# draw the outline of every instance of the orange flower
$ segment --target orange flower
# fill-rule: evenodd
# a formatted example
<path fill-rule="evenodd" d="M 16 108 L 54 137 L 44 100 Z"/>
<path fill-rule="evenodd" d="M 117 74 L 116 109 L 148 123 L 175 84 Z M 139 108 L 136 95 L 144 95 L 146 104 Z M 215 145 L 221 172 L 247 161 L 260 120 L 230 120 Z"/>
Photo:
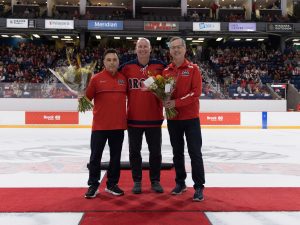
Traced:
<path fill-rule="evenodd" d="M 159 75 L 156 75 L 156 79 L 159 80 L 160 80 L 164 79 L 163 76 Z"/>

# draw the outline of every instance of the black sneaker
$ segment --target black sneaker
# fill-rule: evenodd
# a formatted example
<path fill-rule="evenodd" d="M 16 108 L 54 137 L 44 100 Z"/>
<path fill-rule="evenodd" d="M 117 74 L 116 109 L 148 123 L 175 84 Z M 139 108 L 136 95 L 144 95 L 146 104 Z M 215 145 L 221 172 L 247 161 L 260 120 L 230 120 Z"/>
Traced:
<path fill-rule="evenodd" d="M 113 185 L 115 186 L 105 188 L 105 191 L 113 195 L 117 196 L 124 195 L 124 191 L 119 188 L 118 185 Z"/>
<path fill-rule="evenodd" d="M 151 189 L 157 193 L 163 193 L 164 191 L 162 187 L 159 182 L 156 181 L 156 182 L 151 183 Z"/>
<path fill-rule="evenodd" d="M 132 189 L 132 193 L 137 194 L 143 193 L 142 192 L 142 187 L 141 182 L 134 182 L 134 185 Z"/>
<path fill-rule="evenodd" d="M 184 185 L 176 184 L 176 187 L 172 190 L 171 194 L 173 195 L 177 195 L 181 194 L 187 190 L 187 188 L 185 184 Z"/>
<path fill-rule="evenodd" d="M 85 198 L 90 199 L 95 198 L 99 192 L 98 189 L 98 185 L 91 185 L 88 189 L 88 190 L 85 194 Z"/>
<path fill-rule="evenodd" d="M 204 199 L 203 192 L 203 188 L 198 188 L 194 190 L 196 191 L 195 192 L 193 197 L 193 201 L 203 201 Z"/>

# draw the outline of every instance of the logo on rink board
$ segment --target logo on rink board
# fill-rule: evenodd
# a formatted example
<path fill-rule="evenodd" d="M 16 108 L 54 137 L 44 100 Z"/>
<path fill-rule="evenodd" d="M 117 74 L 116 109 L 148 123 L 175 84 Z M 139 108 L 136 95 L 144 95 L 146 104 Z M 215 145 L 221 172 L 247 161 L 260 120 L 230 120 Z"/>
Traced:
<path fill-rule="evenodd" d="M 218 113 L 200 113 L 200 120 L 202 125 L 239 125 L 241 124 L 240 113 L 231 113 L 222 112 Z"/>
<path fill-rule="evenodd" d="M 25 124 L 79 124 L 79 116 L 78 112 L 25 112 Z"/>

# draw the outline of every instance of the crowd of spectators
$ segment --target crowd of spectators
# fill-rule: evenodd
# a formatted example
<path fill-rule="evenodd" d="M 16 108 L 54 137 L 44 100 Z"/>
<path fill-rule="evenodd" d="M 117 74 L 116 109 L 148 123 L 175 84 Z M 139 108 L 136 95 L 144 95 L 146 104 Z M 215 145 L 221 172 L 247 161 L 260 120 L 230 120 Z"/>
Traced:
<path fill-rule="evenodd" d="M 270 49 L 268 51 L 263 43 L 260 47 L 230 47 L 211 49 L 210 54 L 210 62 L 216 73 L 216 76 L 221 84 L 231 97 L 238 96 L 249 96 L 246 94 L 251 94 L 251 96 L 261 95 L 261 96 L 269 97 L 268 90 L 265 85 L 268 83 L 289 83 L 293 76 L 299 76 L 300 62 L 300 56 L 299 51 L 296 51 L 291 48 L 286 49 L 283 53 L 278 50 Z"/>
<path fill-rule="evenodd" d="M 203 62 L 202 48 L 193 49 L 189 47 L 187 50 L 187 57 L 201 68 L 203 76 L 203 97 L 208 98 L 222 98 L 226 96 L 233 98 L 247 95 L 256 96 L 260 95 L 266 97 L 270 96 L 268 88 L 266 86 L 267 83 L 288 83 L 291 81 L 299 82 L 293 77 L 300 77 L 300 53 L 292 48 L 287 48 L 283 53 L 278 50 L 267 50 L 263 43 L 261 46 L 251 47 L 233 47 L 228 46 L 209 49 L 209 60 L 207 63 Z M 68 65 L 66 58 L 65 49 L 57 49 L 53 46 L 49 45 L 37 45 L 30 43 L 20 43 L 18 47 L 4 46 L 0 47 L 0 97 L 55 97 L 59 98 L 64 97 L 72 98 L 76 97 L 65 88 L 47 68 L 55 68 Z M 78 51 L 75 48 L 75 53 L 80 55 L 82 65 L 88 64 L 94 61 L 97 62 L 95 73 L 100 71 L 102 67 L 102 54 L 105 49 L 101 47 L 93 47 Z M 171 60 L 168 49 L 158 46 L 153 46 L 152 57 L 159 59 L 167 63 Z M 126 62 L 136 57 L 133 48 L 125 47 L 118 48 L 121 63 Z M 298 84 L 294 85 L 298 88 Z M 29 90 L 33 90 L 31 94 Z"/>
<path fill-rule="evenodd" d="M 0 51 L 0 97 L 76 97 L 68 91 L 63 85 L 58 82 L 54 75 L 52 75 L 48 68 L 52 68 L 52 69 L 68 65 L 65 48 L 61 49 L 57 49 L 50 45 L 38 45 L 31 43 L 20 43 L 17 47 L 5 46 L 1 46 Z M 74 62 L 75 64 L 77 54 L 80 55 L 82 65 L 88 64 L 95 61 L 97 62 L 95 73 L 99 72 L 102 68 L 102 56 L 105 49 L 101 47 L 94 47 L 92 48 L 86 48 L 80 51 L 75 50 L 74 57 Z M 120 47 L 118 49 L 121 64 L 135 58 L 136 56 L 132 48 Z M 157 58 L 168 63 L 170 59 L 168 51 L 159 46 L 153 46 L 152 57 Z M 32 90 L 32 93 L 31 93 L 27 90 Z"/>

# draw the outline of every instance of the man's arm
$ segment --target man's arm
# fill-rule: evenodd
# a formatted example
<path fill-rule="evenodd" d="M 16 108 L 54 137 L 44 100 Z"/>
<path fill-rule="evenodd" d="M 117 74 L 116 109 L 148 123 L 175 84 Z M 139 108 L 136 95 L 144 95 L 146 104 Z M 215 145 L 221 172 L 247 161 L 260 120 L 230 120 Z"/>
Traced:
<path fill-rule="evenodd" d="M 198 101 L 202 91 L 202 77 L 199 69 L 198 66 L 194 65 L 192 81 L 192 86 L 191 90 L 187 95 L 183 96 L 180 98 L 175 99 L 175 107 L 182 107 L 193 103 Z"/>
<path fill-rule="evenodd" d="M 93 100 L 95 92 L 94 82 L 94 78 L 93 76 L 90 80 L 90 81 L 85 94 L 87 98 L 91 101 Z"/>

